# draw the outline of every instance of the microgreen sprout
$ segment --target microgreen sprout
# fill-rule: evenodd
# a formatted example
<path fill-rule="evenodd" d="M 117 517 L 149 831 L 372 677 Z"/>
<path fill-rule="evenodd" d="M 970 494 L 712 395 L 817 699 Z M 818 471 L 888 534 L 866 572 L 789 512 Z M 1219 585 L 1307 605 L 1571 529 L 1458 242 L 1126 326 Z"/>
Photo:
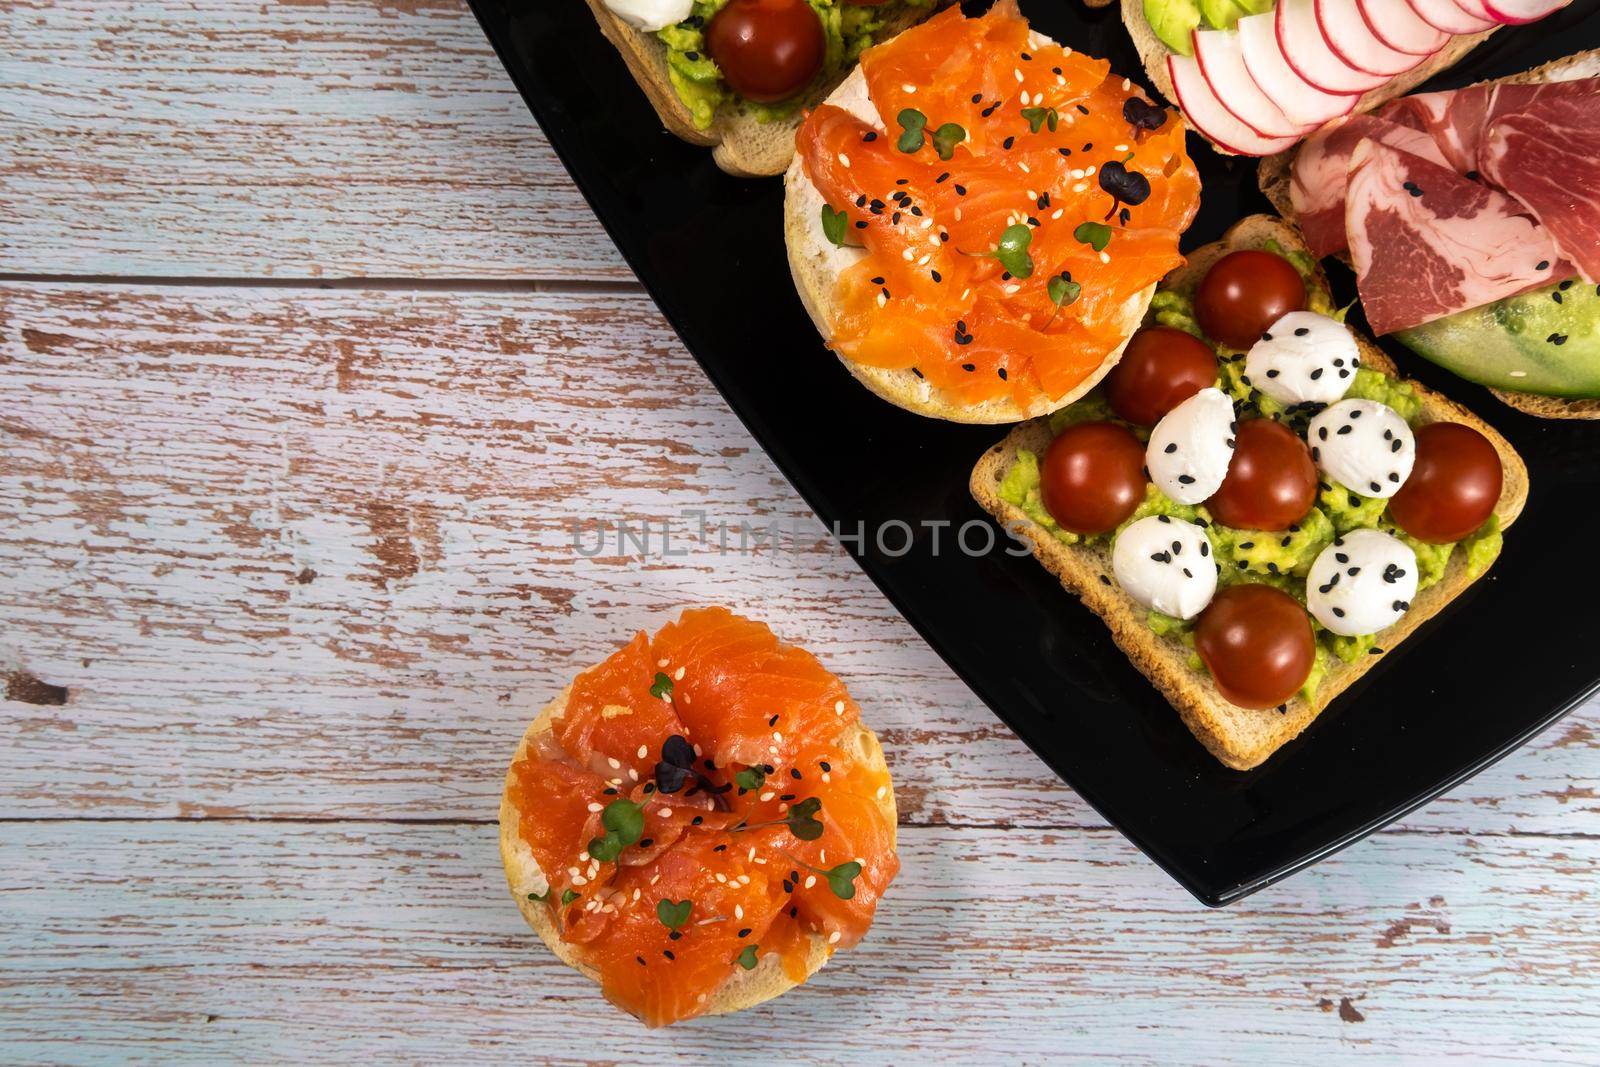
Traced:
<path fill-rule="evenodd" d="M 750 767 L 735 773 L 735 782 L 742 793 L 759 790 L 765 781 L 765 773 L 761 767 Z"/>
<path fill-rule="evenodd" d="M 967 134 L 963 127 L 955 123 L 944 123 L 933 132 L 932 142 L 936 152 L 942 161 L 952 160 L 955 147 L 966 139 Z"/>
<path fill-rule="evenodd" d="M 821 799 L 814 797 L 810 797 L 798 802 L 791 807 L 783 818 L 757 823 L 742 822 L 730 828 L 729 832 L 738 832 L 764 828 L 769 826 L 782 825 L 787 826 L 792 834 L 800 840 L 815 840 L 822 835 L 823 825 L 816 817 L 821 807 Z"/>
<path fill-rule="evenodd" d="M 603 862 L 609 862 L 617 858 L 625 847 L 635 844 L 642 837 L 644 826 L 643 806 L 625 798 L 619 798 L 606 805 L 601 814 L 601 822 L 604 832 L 601 836 L 591 839 L 587 849 L 591 858 Z"/>
<path fill-rule="evenodd" d="M 840 247 L 847 247 L 846 237 L 849 231 L 848 216 L 845 211 L 833 209 L 831 205 L 824 203 L 821 208 L 821 223 L 824 236 L 834 245 Z"/>
<path fill-rule="evenodd" d="M 752 944 L 746 946 L 735 958 L 734 962 L 746 970 L 753 970 L 757 964 L 757 945 Z"/>
<path fill-rule="evenodd" d="M 1026 279 L 1032 274 L 1034 265 L 1028 250 L 1031 243 L 1032 231 L 1028 225 L 1018 223 L 1007 227 L 1002 233 L 994 251 L 989 253 L 962 252 L 962 254 L 982 258 L 995 258 L 1013 278 Z"/>
<path fill-rule="evenodd" d="M 1032 107 L 1022 109 L 1020 114 L 1029 124 L 1030 132 L 1037 134 L 1042 127 L 1047 127 L 1050 132 L 1056 132 L 1060 116 L 1054 107 Z"/>
<path fill-rule="evenodd" d="M 653 682 L 649 689 L 649 693 L 653 697 L 670 702 L 673 690 L 673 681 L 666 673 L 657 672 Z"/>
<path fill-rule="evenodd" d="M 1050 318 L 1046 320 L 1041 328 L 1049 326 L 1059 312 L 1060 308 L 1076 301 L 1081 293 L 1081 285 L 1071 278 L 1070 272 L 1064 271 L 1050 278 L 1047 284 L 1047 293 L 1054 306 Z"/>
<path fill-rule="evenodd" d="M 568 906 L 579 898 L 579 894 L 570 888 L 563 891 L 560 901 L 562 906 Z"/>
<path fill-rule="evenodd" d="M 676 931 L 686 923 L 692 909 L 692 901 L 687 899 L 676 902 L 663 898 L 657 902 L 656 911 L 659 921 L 670 930 Z"/>
<path fill-rule="evenodd" d="M 1112 232 L 1110 227 L 1098 222 L 1084 222 L 1075 228 L 1073 235 L 1076 240 L 1088 245 L 1098 252 L 1103 251 L 1111 240 Z"/>
<path fill-rule="evenodd" d="M 897 120 L 903 131 L 897 142 L 897 147 L 901 152 L 909 154 L 917 151 L 923 146 L 927 117 L 915 108 L 905 108 L 898 113 Z"/>

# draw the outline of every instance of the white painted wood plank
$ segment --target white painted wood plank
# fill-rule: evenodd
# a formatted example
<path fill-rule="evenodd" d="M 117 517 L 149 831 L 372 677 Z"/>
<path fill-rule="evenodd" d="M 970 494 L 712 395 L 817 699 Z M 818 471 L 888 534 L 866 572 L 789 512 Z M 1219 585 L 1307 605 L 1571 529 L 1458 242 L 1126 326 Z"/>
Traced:
<path fill-rule="evenodd" d="M 904 869 L 864 946 L 841 956 L 806 987 L 753 1012 L 651 1034 L 614 1010 L 525 930 L 503 887 L 492 826 L 204 823 L 8 824 L 0 835 L 0 884 L 8 919 L 0 928 L 0 1037 L 9 1060 L 350 1062 L 360 1056 L 409 1061 L 662 1062 L 670 1058 L 850 1062 L 1039 1062 L 1077 1056 L 1109 1061 L 1288 1062 L 1397 1056 L 1589 1063 L 1600 1044 L 1600 844 L 1596 840 L 1387 834 L 1284 885 L 1221 912 L 1204 912 L 1113 833 L 914 829 L 902 834 Z"/>
<path fill-rule="evenodd" d="M 0 256 L 0 273 L 235 277 L 632 278 L 555 158 L 462 0 L 245 4 L 230 0 L 144 0 L 116 5 L 80 0 L 14 0 L 0 5 Z"/>
<path fill-rule="evenodd" d="M 531 712 L 634 627 L 655 627 L 684 603 L 723 601 L 768 618 L 846 676 L 890 750 L 905 818 L 912 823 L 1104 825 L 971 696 L 839 550 L 824 545 L 723 555 L 715 544 L 679 543 L 683 557 L 611 548 L 593 560 L 573 550 L 572 526 L 598 515 L 672 519 L 702 509 L 719 521 L 808 513 L 641 297 L 615 294 L 427 293 L 0 286 L 0 571 L 0 673 L 18 666 L 67 691 L 65 705 L 0 701 L 0 815 L 486 817 L 494 812 L 504 761 Z M 1477 832 L 1597 833 L 1598 703 L 1407 822 L 1410 827 Z"/>

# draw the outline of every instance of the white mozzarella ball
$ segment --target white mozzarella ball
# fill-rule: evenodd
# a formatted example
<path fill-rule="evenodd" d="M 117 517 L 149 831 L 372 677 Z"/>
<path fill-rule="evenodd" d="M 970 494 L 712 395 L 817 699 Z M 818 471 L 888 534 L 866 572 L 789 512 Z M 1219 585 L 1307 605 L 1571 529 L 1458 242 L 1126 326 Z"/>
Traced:
<path fill-rule="evenodd" d="M 693 0 L 605 0 L 605 6 L 630 26 L 649 32 L 654 32 L 681 22 L 690 16 L 693 6 Z"/>
<path fill-rule="evenodd" d="M 1153 429 L 1146 451 L 1146 465 L 1151 479 L 1168 497 L 1182 504 L 1198 504 L 1215 493 L 1225 478 L 1234 450 L 1234 408 L 1231 399 L 1216 387 L 1203 389 L 1168 412 Z"/>
<path fill-rule="evenodd" d="M 1399 491 L 1412 471 L 1415 459 L 1415 439 L 1411 428 L 1395 410 L 1375 400 L 1348 399 L 1330 405 L 1311 420 L 1307 435 L 1313 458 L 1322 471 L 1347 488 L 1362 495 L 1387 499 Z"/>
<path fill-rule="evenodd" d="M 1310 568 L 1306 581 L 1308 609 L 1326 629 L 1346 637 L 1376 633 L 1396 623 L 1409 608 L 1417 590 L 1418 566 L 1413 550 L 1393 535 L 1374 529 L 1358 529 L 1338 539 L 1321 552 Z"/>
<path fill-rule="evenodd" d="M 1185 620 L 1194 617 L 1210 603 L 1216 590 L 1218 574 L 1216 562 L 1204 531 L 1197 523 L 1162 515 L 1142 518 L 1126 527 L 1116 538 L 1112 558 L 1113 570 L 1120 585 L 1140 605 Z"/>
<path fill-rule="evenodd" d="M 1309 311 L 1296 311 L 1283 316 L 1252 346 L 1246 357 L 1245 372 L 1250 385 L 1286 407 L 1308 402 L 1326 404 L 1339 400 L 1346 393 L 1360 364 L 1359 352 L 1355 339 L 1344 325 L 1331 318 Z"/>

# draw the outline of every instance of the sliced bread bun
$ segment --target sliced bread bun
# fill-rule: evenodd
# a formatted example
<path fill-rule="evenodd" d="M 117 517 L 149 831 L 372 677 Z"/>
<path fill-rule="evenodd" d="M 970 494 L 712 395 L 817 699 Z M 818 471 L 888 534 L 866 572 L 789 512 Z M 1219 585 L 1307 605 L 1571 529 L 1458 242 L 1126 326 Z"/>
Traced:
<path fill-rule="evenodd" d="M 599 974 L 580 960 L 572 945 L 562 940 L 546 904 L 529 898 L 529 893 L 546 893 L 550 883 L 520 833 L 521 812 L 514 799 L 516 779 L 508 769 L 499 810 L 499 848 L 509 890 L 526 922 L 561 960 L 598 985 Z M 702 1015 L 722 1014 L 748 1008 L 778 996 L 803 983 L 829 960 L 834 948 L 822 934 L 810 933 L 803 936 L 804 977 L 791 978 L 780 953 L 762 954 L 752 970 L 736 970 L 709 997 Z M 528 757 L 541 736 L 552 733 L 555 721 L 562 715 L 571 692 L 570 685 L 531 722 L 512 757 L 512 765 Z M 887 766 L 879 740 L 871 730 L 859 724 L 843 745 L 867 767 L 887 773 Z M 890 828 L 897 824 L 896 801 L 892 787 L 877 801 Z"/>
<path fill-rule="evenodd" d="M 601 0 L 587 0 L 602 32 L 621 53 L 636 81 L 644 91 L 668 130 L 689 143 L 711 147 L 714 160 L 723 171 L 739 177 L 758 177 L 782 174 L 794 153 L 795 133 L 807 109 L 823 99 L 832 90 L 838 79 L 818 85 L 791 115 L 776 121 L 763 122 L 735 102 L 723 105 L 709 129 L 699 129 L 674 89 L 669 78 L 666 47 L 653 33 L 634 28 L 613 13 Z M 885 39 L 914 24 L 935 9 L 904 7 L 888 20 L 879 35 Z"/>
<path fill-rule="evenodd" d="M 1557 419 L 1600 419 L 1600 399 L 1570 399 L 1492 389 L 1497 398 L 1515 408 L 1535 417 Z M 1258 171 L 1258 182 L 1263 192 L 1285 219 L 1298 222 L 1291 192 L 1293 165 L 1299 150 L 1298 146 L 1262 161 Z M 1493 81 L 1513 83 L 1533 83 L 1563 81 L 1600 76 L 1600 50 L 1590 50 L 1565 57 L 1526 71 Z M 1341 253 L 1338 258 L 1349 264 L 1348 254 Z"/>
<path fill-rule="evenodd" d="M 1452 66 L 1500 27 L 1495 27 L 1476 34 L 1455 36 L 1441 50 L 1416 67 L 1365 93 L 1357 102 L 1353 114 L 1369 111 L 1396 97 L 1404 95 L 1437 73 Z M 1121 0 L 1122 19 L 1132 38 L 1150 80 L 1163 96 L 1176 105 L 1177 100 L 1167 69 L 1167 57 L 1173 53 L 1157 36 L 1144 15 L 1143 0 Z M 1233 154 L 1212 142 L 1215 151 L 1225 155 Z"/>
<path fill-rule="evenodd" d="M 1134 601 L 1113 581 L 1109 544 L 1064 544 L 1032 523 L 1023 511 L 999 498 L 999 485 L 1022 448 L 1041 456 L 1054 438 L 1047 420 L 1036 420 L 1020 426 L 983 456 L 971 474 L 970 489 L 977 502 L 1010 530 L 1029 538 L 1034 556 L 1109 627 L 1118 646 L 1172 704 L 1195 737 L 1221 762 L 1237 771 L 1255 767 L 1306 728 L 1328 704 L 1382 658 L 1370 655 L 1351 665 L 1333 656 L 1313 701 L 1297 697 L 1279 709 L 1255 710 L 1235 706 L 1221 695 L 1208 674 L 1189 667 L 1189 649 L 1178 640 L 1157 635 L 1147 624 L 1147 610 Z M 1524 506 L 1528 490 L 1527 467 L 1501 434 L 1461 406 L 1413 381 L 1426 421 L 1462 422 L 1483 434 L 1498 451 L 1504 470 L 1503 492 L 1495 513 L 1503 529 L 1511 526 Z M 1262 248 L 1271 240 L 1284 249 L 1304 250 L 1297 232 L 1277 219 L 1259 214 L 1239 221 L 1220 241 L 1195 251 L 1186 265 L 1165 279 L 1167 288 L 1193 288 L 1220 256 L 1240 248 Z M 1381 633 L 1378 647 L 1389 651 L 1439 611 L 1476 579 L 1468 575 L 1463 552 L 1454 552 L 1442 580 L 1419 593 L 1400 622 Z M 1397 377 L 1394 365 L 1379 348 L 1357 335 L 1363 364 Z"/>
<path fill-rule="evenodd" d="M 834 246 L 821 231 L 820 214 L 824 201 L 796 155 L 785 176 L 784 231 L 792 277 L 807 312 L 824 338 L 832 338 L 838 309 L 833 295 L 838 275 L 865 255 L 864 250 Z M 1109 354 L 1079 385 L 1060 398 L 1043 397 L 1024 407 L 1007 395 L 972 405 L 935 387 L 909 369 L 891 369 L 863 365 L 839 356 L 850 373 L 883 399 L 918 414 L 963 423 L 996 424 L 1016 422 L 1058 410 L 1092 388 L 1120 359 L 1126 340 Z M 885 127 L 870 97 L 865 76 L 859 65 L 827 100 L 881 130 Z M 1153 284 L 1126 302 L 1123 309 L 1124 335 L 1131 335 L 1142 318 L 1155 289 Z"/>

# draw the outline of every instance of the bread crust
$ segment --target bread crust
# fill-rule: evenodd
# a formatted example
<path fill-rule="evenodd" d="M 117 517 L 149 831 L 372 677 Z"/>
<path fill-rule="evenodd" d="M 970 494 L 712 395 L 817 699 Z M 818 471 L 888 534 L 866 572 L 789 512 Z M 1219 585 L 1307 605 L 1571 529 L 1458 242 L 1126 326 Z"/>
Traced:
<path fill-rule="evenodd" d="M 1147 613 L 1113 581 L 1109 545 L 1065 545 L 1034 525 L 1021 510 L 999 498 L 999 484 L 1021 448 L 1041 454 L 1053 438 L 1047 420 L 1035 420 L 1018 427 L 985 454 L 972 471 L 969 488 L 979 504 L 1010 530 L 1028 539 L 1035 557 L 1108 626 L 1117 645 L 1175 708 L 1190 731 L 1220 762 L 1236 770 L 1253 769 L 1310 725 L 1324 708 L 1383 657 L 1370 655 L 1352 665 L 1330 655 L 1328 671 L 1312 702 L 1297 696 L 1280 711 L 1243 709 L 1225 700 L 1207 674 L 1188 667 L 1188 648 L 1176 640 L 1159 636 L 1146 625 Z M 1465 408 L 1413 381 L 1426 421 L 1453 421 L 1467 424 L 1484 435 L 1496 449 L 1504 469 L 1503 491 L 1495 512 L 1503 529 L 1512 526 L 1527 500 L 1528 480 L 1526 465 L 1504 437 Z M 1273 239 L 1286 249 L 1303 249 L 1297 233 L 1280 220 L 1261 214 L 1239 220 L 1220 241 L 1197 250 L 1186 265 L 1165 279 L 1168 286 L 1186 287 L 1195 283 L 1221 255 L 1238 248 L 1260 248 Z M 1477 579 L 1468 575 L 1463 552 L 1454 552 L 1442 580 L 1418 594 L 1403 619 L 1382 633 L 1379 646 L 1387 652 L 1419 628 Z M 1375 345 L 1357 335 L 1364 364 L 1398 377 L 1396 367 Z"/>
<path fill-rule="evenodd" d="M 825 98 L 839 79 L 818 85 L 792 114 L 777 121 L 761 122 L 745 107 L 723 106 L 708 129 L 699 129 L 672 86 L 668 72 L 667 49 L 655 35 L 629 25 L 608 9 L 602 0 L 586 0 L 602 32 L 618 50 L 667 129 L 689 143 L 711 147 L 714 161 L 723 171 L 738 177 L 765 177 L 783 173 L 794 153 L 794 136 L 806 110 Z M 939 3 L 923 9 L 905 7 L 887 22 L 882 32 L 885 39 L 918 22 L 938 7 Z"/>
<path fill-rule="evenodd" d="M 521 812 L 513 798 L 516 781 L 514 772 L 508 766 L 499 809 L 499 849 L 510 893 L 524 919 L 558 958 L 598 985 L 599 972 L 581 962 L 572 946 L 563 941 L 545 903 L 528 899 L 528 894 L 547 892 L 549 882 L 520 834 Z M 755 969 L 736 971 L 709 996 L 701 1015 L 722 1014 L 742 1010 L 772 999 L 805 982 L 828 961 L 834 949 L 821 934 L 807 934 L 803 941 L 803 977 L 791 978 L 782 957 L 775 953 L 759 957 Z M 570 684 L 529 724 L 513 755 L 511 765 L 526 758 L 540 737 L 551 733 L 571 694 Z M 860 723 L 847 742 L 866 766 L 889 773 L 879 739 L 870 729 Z M 891 845 L 896 844 L 897 807 L 892 783 L 878 803 L 891 829 Z"/>
<path fill-rule="evenodd" d="M 1490 389 L 1501 402 L 1532 416 L 1549 419 L 1600 419 L 1600 399 L 1572 399 Z M 1293 164 L 1301 147 L 1297 145 L 1277 155 L 1262 160 L 1258 172 L 1258 185 L 1274 207 L 1286 219 L 1297 224 L 1298 214 L 1294 208 L 1291 190 Z M 1494 83 L 1534 83 L 1600 75 L 1600 50 L 1591 50 L 1571 55 L 1510 76 L 1474 83 L 1480 85 Z M 1348 253 L 1341 253 L 1336 257 L 1349 265 Z"/>
<path fill-rule="evenodd" d="M 1362 95 L 1352 113 L 1366 112 L 1410 91 L 1434 75 L 1452 66 L 1500 27 L 1496 26 L 1476 34 L 1456 36 L 1440 51 L 1412 70 L 1397 76 Z M 1167 57 L 1173 53 L 1153 31 L 1143 13 L 1143 0 L 1121 0 L 1121 15 L 1152 83 L 1176 107 L 1177 101 L 1167 70 Z M 1214 142 L 1209 142 L 1220 155 L 1234 155 Z M 1204 136 L 1190 124 L 1197 136 Z"/>
<path fill-rule="evenodd" d="M 1012 423 L 1050 413 L 1076 400 L 1099 382 L 1120 359 L 1127 342 L 1143 316 L 1155 289 L 1153 284 L 1131 298 L 1123 307 L 1124 339 L 1084 380 L 1061 398 L 1042 397 L 1025 407 L 1006 395 L 976 404 L 962 401 L 937 388 L 908 369 L 890 369 L 859 364 L 838 353 L 838 357 L 847 370 L 873 392 L 893 404 L 922 415 L 960 423 L 983 424 Z M 785 173 L 784 234 L 791 275 L 804 307 L 823 338 L 831 339 L 838 313 L 834 292 L 840 270 L 851 262 L 849 250 L 834 249 L 821 233 L 819 217 L 821 199 L 804 170 L 803 161 L 796 155 Z M 830 95 L 829 100 L 884 128 L 881 119 L 871 107 L 864 75 L 859 66 Z"/>

